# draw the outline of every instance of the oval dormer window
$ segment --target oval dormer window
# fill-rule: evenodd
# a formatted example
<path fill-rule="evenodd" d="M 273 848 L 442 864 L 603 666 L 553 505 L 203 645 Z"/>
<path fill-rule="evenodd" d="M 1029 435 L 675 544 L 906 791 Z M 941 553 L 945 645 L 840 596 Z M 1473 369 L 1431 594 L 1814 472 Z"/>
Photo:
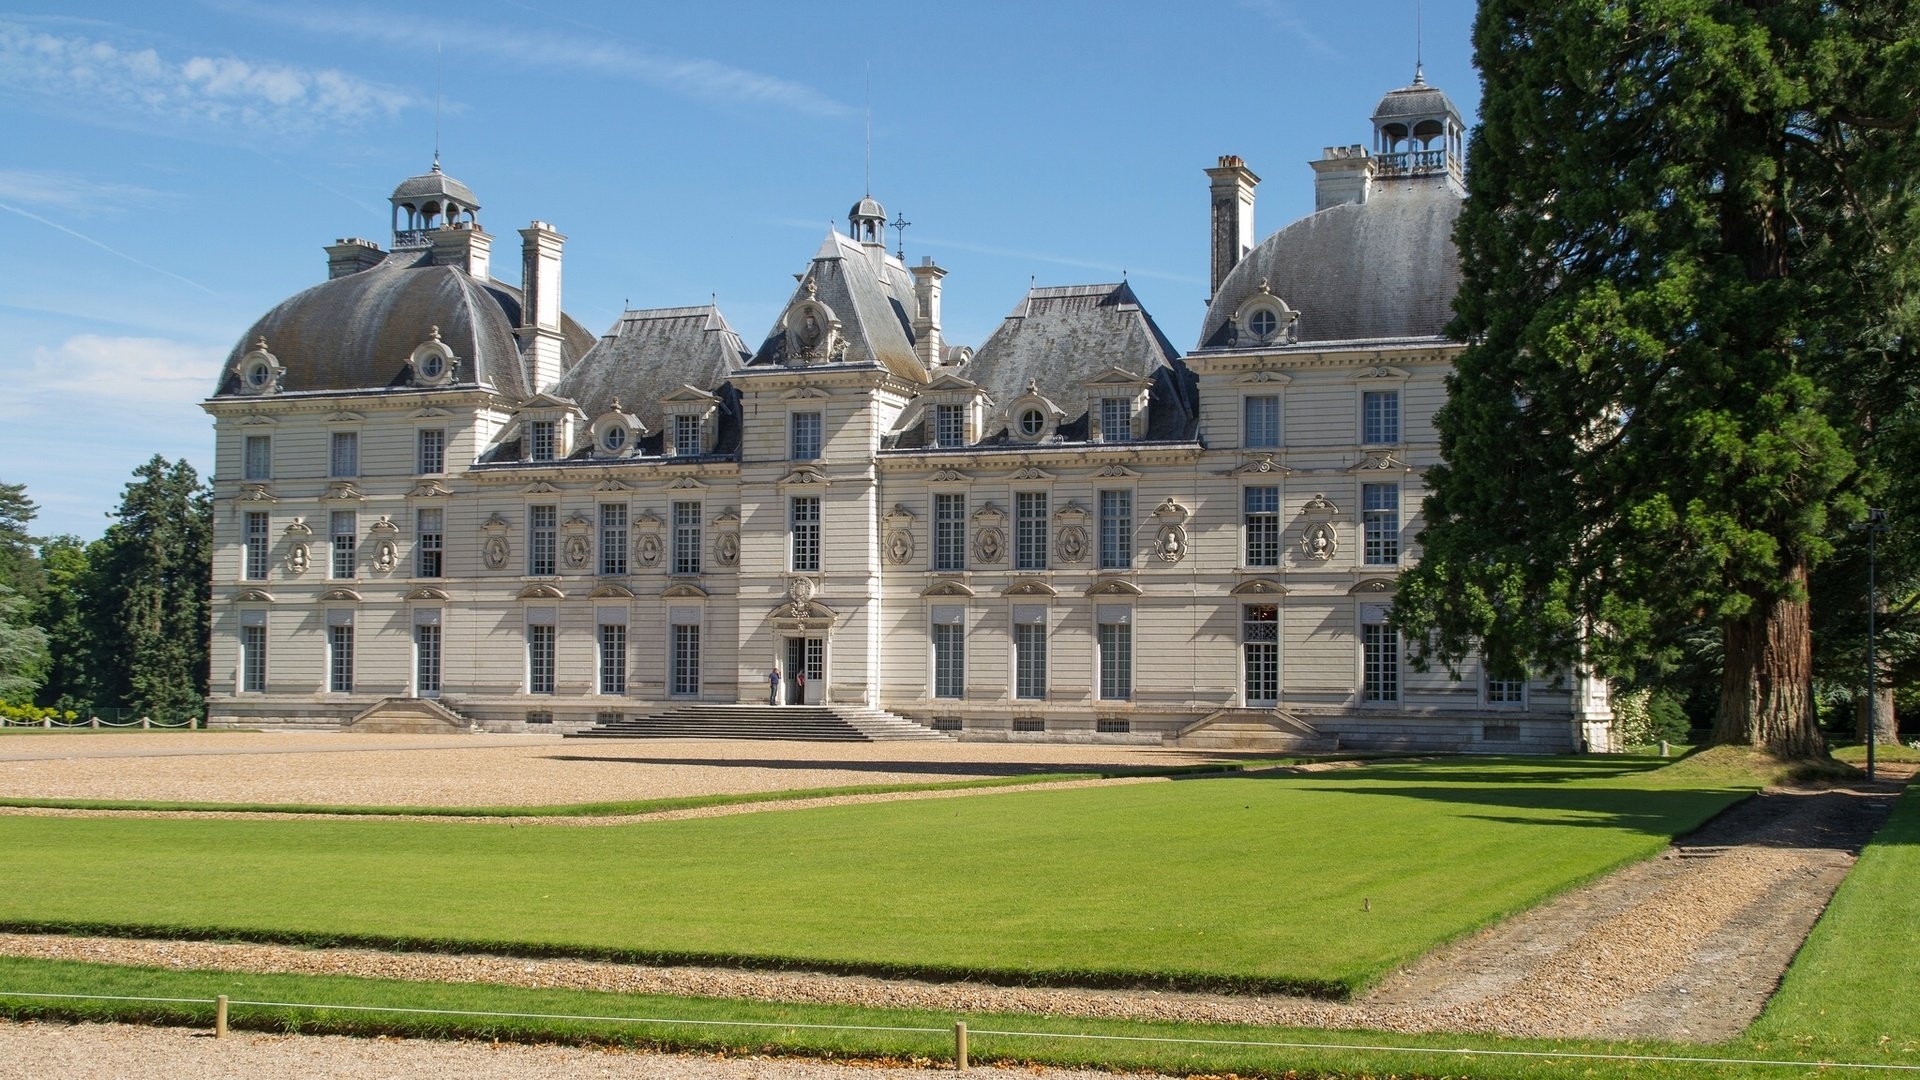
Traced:
<path fill-rule="evenodd" d="M 1022 436 L 1029 439 L 1038 438 L 1045 429 L 1045 416 L 1039 408 L 1029 408 L 1021 412 L 1018 421 L 1019 431 Z"/>
<path fill-rule="evenodd" d="M 1254 311 L 1249 318 L 1249 329 L 1261 340 L 1269 339 L 1279 327 L 1278 315 L 1270 308 L 1263 307 Z"/>
<path fill-rule="evenodd" d="M 249 387 L 256 390 L 265 389 L 272 380 L 273 374 L 270 364 L 263 359 L 253 361 L 246 367 L 245 378 Z"/>
<path fill-rule="evenodd" d="M 445 372 L 446 368 L 445 359 L 436 352 L 429 352 L 420 358 L 419 371 L 423 378 L 430 380 L 438 380 Z"/>
<path fill-rule="evenodd" d="M 603 433 L 601 441 L 603 449 L 609 453 L 617 453 L 625 447 L 628 441 L 628 429 L 622 425 L 617 424 L 609 426 Z"/>

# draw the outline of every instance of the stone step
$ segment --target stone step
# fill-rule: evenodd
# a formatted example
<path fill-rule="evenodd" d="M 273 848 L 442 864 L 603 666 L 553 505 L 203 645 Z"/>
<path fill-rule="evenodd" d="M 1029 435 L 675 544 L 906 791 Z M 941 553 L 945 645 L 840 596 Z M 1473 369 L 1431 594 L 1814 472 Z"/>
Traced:
<path fill-rule="evenodd" d="M 605 722 L 586 730 L 566 733 L 567 738 L 688 738 L 851 742 L 858 741 L 950 741 L 946 735 L 872 707 L 731 705 L 691 703 L 668 708 L 652 715 Z"/>

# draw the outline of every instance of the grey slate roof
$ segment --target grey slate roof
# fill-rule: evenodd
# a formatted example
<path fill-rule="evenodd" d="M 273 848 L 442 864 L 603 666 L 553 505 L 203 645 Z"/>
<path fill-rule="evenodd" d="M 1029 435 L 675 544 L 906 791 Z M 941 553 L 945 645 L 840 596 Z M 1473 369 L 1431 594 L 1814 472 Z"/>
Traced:
<path fill-rule="evenodd" d="M 436 161 L 431 172 L 403 180 L 396 188 L 389 201 L 404 202 L 437 196 L 448 196 L 469 209 L 476 210 L 480 208 L 476 197 L 468 186 L 444 174 Z"/>
<path fill-rule="evenodd" d="M 1443 334 L 1461 278 L 1452 234 L 1463 201 L 1442 184 L 1417 179 L 1379 181 L 1367 202 L 1339 204 L 1303 218 L 1270 236 L 1236 266 L 1220 286 L 1203 322 L 1200 348 L 1227 347 L 1226 321 L 1265 280 L 1271 292 L 1299 312 L 1298 340 L 1324 342 L 1366 339 L 1438 337 Z"/>
<path fill-rule="evenodd" d="M 652 431 L 661 431 L 664 418 L 660 398 L 684 384 L 708 390 L 721 386 L 731 371 L 745 363 L 748 355 L 741 340 L 713 304 L 698 306 L 626 311 L 604 337 L 556 385 L 552 393 L 578 403 L 590 420 L 607 411 L 616 399 Z"/>
<path fill-rule="evenodd" d="M 1146 439 L 1190 439 L 1197 407 L 1191 378 L 1175 349 L 1142 306 L 1128 284 L 1124 283 L 1034 288 L 978 349 L 973 359 L 952 372 L 986 389 L 996 408 L 1004 409 L 1025 393 L 1030 383 L 1066 413 L 1059 432 L 1064 439 L 1086 438 L 1089 396 L 1083 382 L 1114 368 L 1153 380 Z"/>
<path fill-rule="evenodd" d="M 1459 114 L 1444 91 L 1425 83 L 1423 76 L 1416 74 L 1415 82 L 1411 85 L 1388 92 L 1379 103 L 1372 118 L 1376 121 L 1406 117 L 1452 114 Z"/>
<path fill-rule="evenodd" d="M 915 303 L 912 277 L 905 267 L 881 247 L 864 245 L 837 232 L 829 232 L 786 307 L 805 297 L 805 280 L 810 278 L 816 287 L 815 299 L 829 307 L 841 322 L 841 332 L 848 345 L 843 362 L 851 364 L 878 364 L 919 384 L 929 378 L 915 351 L 910 317 Z M 750 362 L 752 366 L 784 364 L 787 359 L 786 334 L 777 320 Z"/>
<path fill-rule="evenodd" d="M 366 390 L 409 385 L 408 358 L 437 325 L 442 340 L 459 359 L 452 386 L 487 385 L 512 398 L 525 398 L 532 393 L 513 328 L 521 312 L 520 290 L 498 281 L 479 282 L 458 268 L 432 265 L 430 249 L 394 252 L 373 268 L 324 282 L 283 301 L 249 328 L 230 355 L 214 395 L 237 394 L 239 387 L 231 366 L 261 338 L 287 371 L 282 384 L 288 392 Z M 569 367 L 593 345 L 594 338 L 572 318 L 563 316 L 563 367 Z"/>

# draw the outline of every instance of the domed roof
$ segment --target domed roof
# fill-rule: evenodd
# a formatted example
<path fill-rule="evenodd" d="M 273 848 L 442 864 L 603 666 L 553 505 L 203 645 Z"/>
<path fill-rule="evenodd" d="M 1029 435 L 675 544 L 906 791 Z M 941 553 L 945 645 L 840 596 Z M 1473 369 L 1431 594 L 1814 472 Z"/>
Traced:
<path fill-rule="evenodd" d="M 1364 203 L 1341 203 L 1304 218 L 1268 237 L 1229 273 L 1210 304 L 1201 334 L 1201 349 L 1227 346 L 1226 322 L 1262 284 L 1299 314 L 1298 340 L 1318 342 L 1442 336 L 1462 277 L 1452 236 L 1462 199 L 1445 186 L 1384 184 Z"/>
<path fill-rule="evenodd" d="M 470 209 L 476 210 L 480 208 L 475 194 L 465 184 L 444 174 L 436 159 L 430 172 L 403 180 L 390 197 L 390 201 L 403 202 L 438 196 L 451 199 Z"/>
<path fill-rule="evenodd" d="M 459 358 L 452 385 L 487 385 L 516 399 L 531 396 L 514 329 L 522 304 L 518 291 L 499 282 L 482 283 L 457 267 L 432 265 L 427 251 L 395 252 L 373 268 L 324 282 L 283 301 L 250 327 L 232 353 L 216 395 L 237 394 L 240 383 L 231 366 L 261 338 L 286 371 L 281 385 L 284 392 L 369 390 L 410 385 L 409 355 L 438 328 L 440 340 Z M 563 366 L 569 366 L 593 344 L 594 338 L 570 318 L 563 318 Z"/>
<path fill-rule="evenodd" d="M 1409 117 L 1457 114 L 1454 105 L 1443 91 L 1425 83 L 1423 74 L 1417 71 L 1412 85 L 1388 92 L 1379 102 L 1372 119 L 1376 121 Z"/>
<path fill-rule="evenodd" d="M 849 210 L 849 219 L 875 217 L 884 219 L 886 215 L 883 207 L 869 195 L 862 198 Z"/>

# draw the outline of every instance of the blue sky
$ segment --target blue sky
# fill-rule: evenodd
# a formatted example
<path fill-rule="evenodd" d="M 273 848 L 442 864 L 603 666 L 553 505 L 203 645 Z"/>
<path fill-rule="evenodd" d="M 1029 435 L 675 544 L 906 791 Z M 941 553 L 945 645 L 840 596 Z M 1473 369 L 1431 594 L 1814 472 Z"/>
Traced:
<path fill-rule="evenodd" d="M 488 0 L 441 3 L 184 0 L 166 3 L 27 3 L 0 12 L 0 327 L 7 392 L 0 396 L 0 482 L 25 482 L 41 509 L 36 531 L 98 536 L 132 469 L 157 452 L 211 469 L 211 424 L 198 407 L 239 336 L 275 302 L 325 278 L 324 245 L 348 235 L 390 243 L 388 193 L 432 162 L 437 99 L 443 168 L 476 191 L 502 276 L 517 276 L 518 229 L 538 217 L 566 233 L 564 307 L 593 332 L 607 330 L 622 309 L 717 301 L 749 344 L 761 340 L 821 237 L 865 190 L 867 102 L 871 86 L 872 194 L 906 220 L 905 254 L 944 265 L 947 339 L 980 344 L 1029 286 L 1129 280 L 1176 346 L 1192 348 L 1207 294 L 1207 165 L 1237 153 L 1263 178 L 1255 218 L 1262 237 L 1312 210 L 1310 161 L 1327 145 L 1366 142 L 1379 95 L 1412 79 L 1415 0 L 1229 0 L 1085 4 L 661 4 Z M 1429 0 L 1423 9 L 1425 74 L 1473 121 L 1479 87 L 1470 63 L 1471 3 Z"/>

